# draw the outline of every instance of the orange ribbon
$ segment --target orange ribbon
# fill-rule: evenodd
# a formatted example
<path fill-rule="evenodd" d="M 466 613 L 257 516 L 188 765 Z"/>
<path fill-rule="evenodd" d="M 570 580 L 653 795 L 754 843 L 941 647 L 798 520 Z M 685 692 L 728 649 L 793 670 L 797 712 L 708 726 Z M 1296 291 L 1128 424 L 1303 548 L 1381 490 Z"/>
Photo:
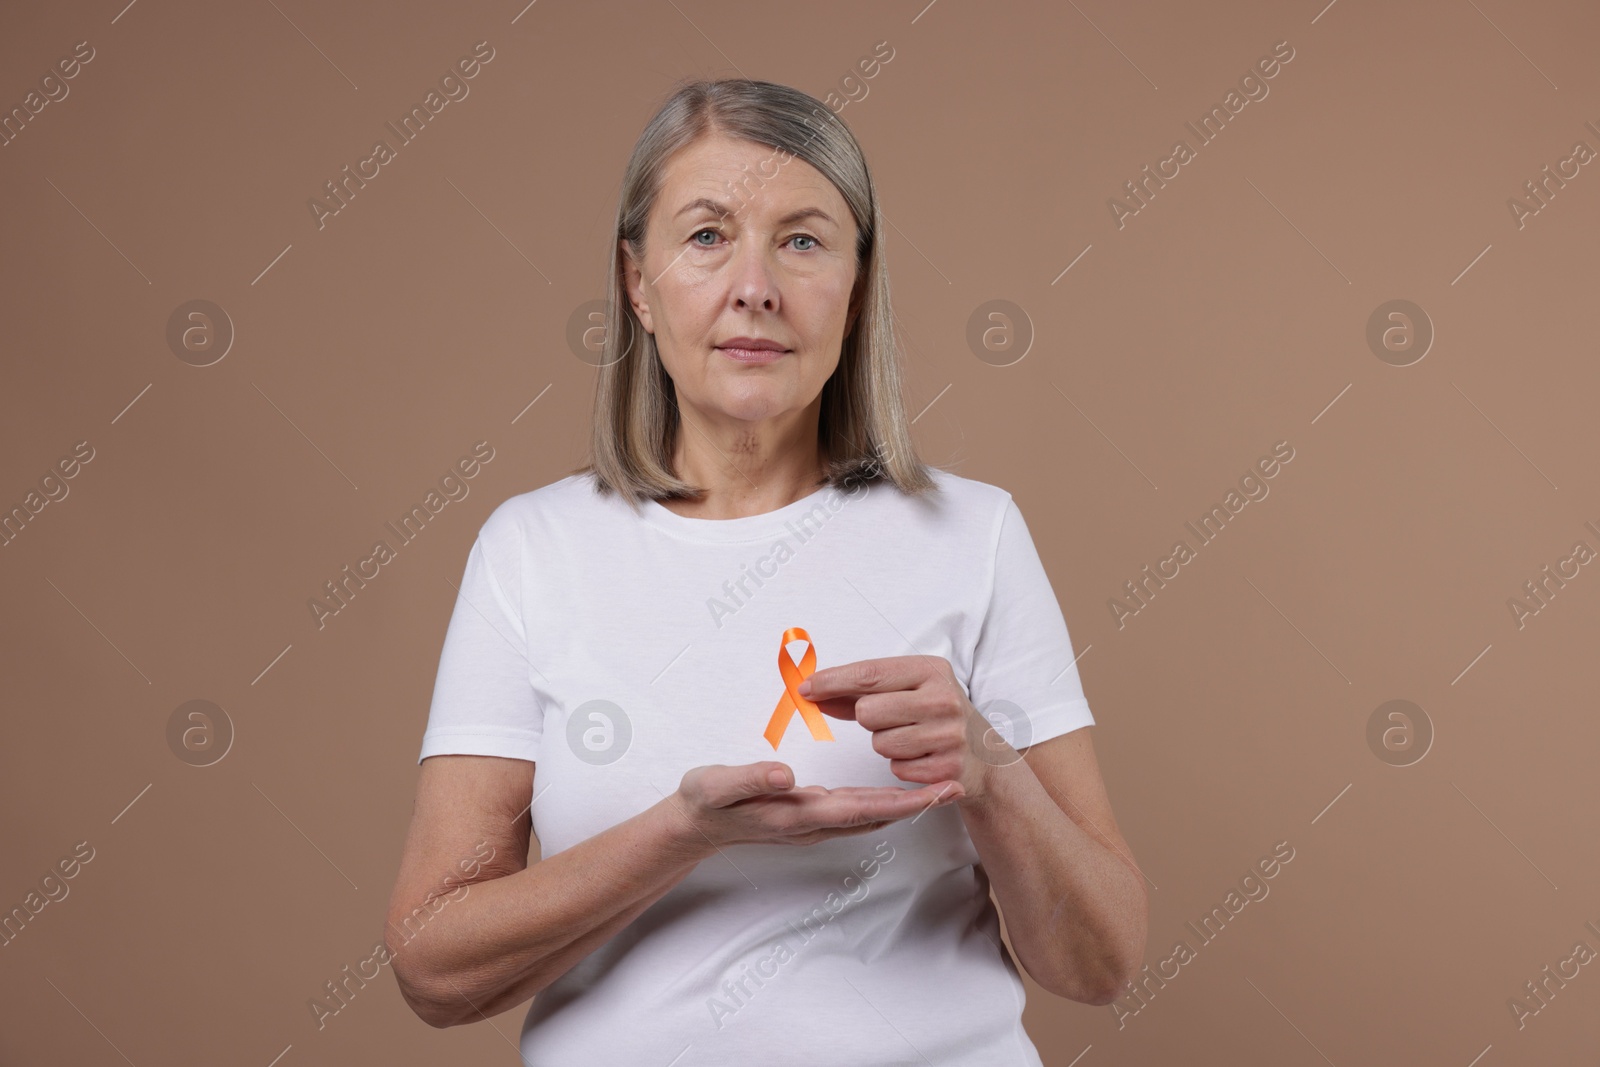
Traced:
<path fill-rule="evenodd" d="M 778 655 L 778 665 L 785 684 L 785 694 L 779 701 L 763 735 L 776 751 L 794 711 L 799 710 L 814 740 L 834 741 L 824 715 L 816 705 L 799 694 L 797 686 L 815 671 L 816 655 L 813 643 L 805 630 L 799 627 L 791 627 L 784 632 Z M 797 640 L 805 640 L 808 646 L 797 667 L 789 655 L 786 645 Z"/>

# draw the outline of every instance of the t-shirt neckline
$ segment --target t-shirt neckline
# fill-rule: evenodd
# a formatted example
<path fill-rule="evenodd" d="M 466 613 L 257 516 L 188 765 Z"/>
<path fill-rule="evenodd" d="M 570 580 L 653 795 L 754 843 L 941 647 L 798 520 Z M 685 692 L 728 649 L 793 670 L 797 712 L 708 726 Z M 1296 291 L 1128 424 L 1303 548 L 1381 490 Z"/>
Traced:
<path fill-rule="evenodd" d="M 728 542 L 759 540 L 788 533 L 790 524 L 819 505 L 827 494 L 839 492 L 835 486 L 824 484 L 809 494 L 787 505 L 771 511 L 753 515 L 722 519 L 681 516 L 654 499 L 647 499 L 642 503 L 641 516 L 648 522 L 679 537 L 703 541 Z M 833 509 L 824 508 L 830 516 Z"/>

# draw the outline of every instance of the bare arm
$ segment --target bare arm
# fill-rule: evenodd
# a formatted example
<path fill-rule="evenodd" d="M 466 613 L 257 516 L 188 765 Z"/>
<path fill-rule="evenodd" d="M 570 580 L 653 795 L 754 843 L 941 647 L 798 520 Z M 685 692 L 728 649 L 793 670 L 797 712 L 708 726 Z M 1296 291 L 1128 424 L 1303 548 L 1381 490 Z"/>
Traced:
<path fill-rule="evenodd" d="M 1142 873 L 1135 864 L 1115 822 L 1086 728 L 1020 750 L 1027 757 L 1003 766 L 990 766 L 985 794 L 961 801 L 958 807 L 992 885 L 1020 962 L 1032 977 L 1052 993 L 1080 1002 L 1103 1005 L 1115 999 L 1140 965 L 1146 941 L 1148 898 Z"/>
<path fill-rule="evenodd" d="M 698 848 L 688 838 L 697 834 L 663 802 L 566 850 L 527 867 L 530 816 L 526 810 L 535 764 L 525 760 L 453 755 L 424 759 L 414 815 L 388 916 L 386 940 L 402 995 L 418 1016 L 437 1028 L 471 1022 L 528 1000 L 609 939 L 685 877 L 712 848 L 702 839 Z M 485 853 L 483 840 L 494 850 L 474 879 L 456 868 L 457 861 Z"/>
<path fill-rule="evenodd" d="M 678 791 L 637 815 L 552 856 L 527 866 L 533 762 L 489 756 L 439 755 L 423 760 L 415 809 L 388 915 L 386 941 L 401 994 L 419 1017 L 437 1028 L 476 1021 L 531 999 L 621 930 L 724 844 L 765 842 L 804 845 L 837 836 L 868 833 L 937 802 L 954 803 L 963 795 L 957 783 L 945 782 L 919 789 L 795 787 L 792 770 L 774 761 L 731 767 L 711 765 L 686 772 Z M 765 778 L 773 769 L 783 772 L 778 785 Z"/>
<path fill-rule="evenodd" d="M 1059 996 L 1096 1005 L 1112 1002 L 1139 968 L 1146 940 L 1148 903 L 1143 879 L 1114 820 L 1087 726 L 1018 750 L 1007 744 L 968 699 L 949 662 L 941 657 L 914 655 L 863 660 L 815 671 L 796 689 L 827 715 L 852 719 L 873 733 L 873 750 L 888 758 L 891 772 L 904 781 L 948 780 L 958 782 L 966 794 L 957 805 L 997 900 L 1021 964 L 1040 985 Z"/>

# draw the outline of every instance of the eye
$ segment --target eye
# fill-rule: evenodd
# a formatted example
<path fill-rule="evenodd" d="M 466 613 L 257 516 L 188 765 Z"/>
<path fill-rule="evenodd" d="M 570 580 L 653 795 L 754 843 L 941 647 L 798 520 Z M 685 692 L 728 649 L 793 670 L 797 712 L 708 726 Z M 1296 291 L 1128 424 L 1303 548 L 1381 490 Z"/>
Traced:
<path fill-rule="evenodd" d="M 715 238 L 721 232 L 713 227 L 707 227 L 691 235 L 691 239 L 698 247 L 708 249 L 714 246 L 714 241 L 711 245 L 697 240 L 701 235 L 710 234 Z M 808 234 L 800 233 L 791 237 L 789 241 L 807 241 L 812 243 L 808 246 L 795 249 L 799 251 L 810 251 L 819 245 L 818 239 Z"/>

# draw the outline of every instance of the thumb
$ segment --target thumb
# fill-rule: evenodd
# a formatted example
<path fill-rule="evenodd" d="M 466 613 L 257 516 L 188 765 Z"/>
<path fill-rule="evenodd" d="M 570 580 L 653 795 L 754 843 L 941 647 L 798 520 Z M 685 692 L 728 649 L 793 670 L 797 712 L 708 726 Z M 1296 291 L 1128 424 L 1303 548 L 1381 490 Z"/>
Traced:
<path fill-rule="evenodd" d="M 765 761 L 752 766 L 754 772 L 751 776 L 751 795 L 770 792 L 787 790 L 794 785 L 793 771 L 782 762 Z"/>
<path fill-rule="evenodd" d="M 716 789 L 714 807 L 724 807 L 752 798 L 790 790 L 794 781 L 792 771 L 785 764 L 775 761 L 764 761 L 756 763 L 727 768 L 720 780 Z"/>

